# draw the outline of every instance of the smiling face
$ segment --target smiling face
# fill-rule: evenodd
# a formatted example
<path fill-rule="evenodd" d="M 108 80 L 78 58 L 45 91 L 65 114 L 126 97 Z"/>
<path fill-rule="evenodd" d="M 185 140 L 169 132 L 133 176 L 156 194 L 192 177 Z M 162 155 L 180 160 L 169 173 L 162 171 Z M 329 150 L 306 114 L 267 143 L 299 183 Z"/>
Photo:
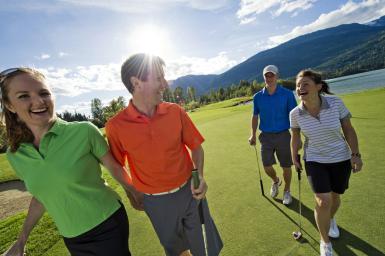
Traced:
<path fill-rule="evenodd" d="M 141 81 L 140 79 L 135 78 L 133 83 L 134 85 L 134 96 L 138 96 L 148 105 L 155 106 L 162 102 L 163 98 L 163 94 L 165 90 L 168 86 L 168 84 L 164 76 L 163 67 L 159 65 L 155 65 L 155 66 L 151 68 L 145 81 Z"/>
<path fill-rule="evenodd" d="M 267 72 L 264 76 L 265 84 L 269 86 L 275 86 L 277 83 L 278 75 L 275 74 L 271 72 Z"/>
<path fill-rule="evenodd" d="M 310 77 L 302 76 L 303 77 L 298 77 L 296 81 L 296 92 L 298 96 L 301 100 L 305 100 L 319 95 L 320 89 L 321 91 L 322 85 L 320 84 L 316 84 Z"/>
<path fill-rule="evenodd" d="M 8 85 L 7 95 L 8 101 L 5 103 L 8 110 L 17 115 L 21 121 L 23 121 L 29 128 L 34 127 L 38 127 L 42 128 L 49 127 L 54 120 L 55 116 L 54 113 L 54 102 L 50 90 L 43 80 L 37 79 L 30 74 L 24 73 L 14 77 Z"/>

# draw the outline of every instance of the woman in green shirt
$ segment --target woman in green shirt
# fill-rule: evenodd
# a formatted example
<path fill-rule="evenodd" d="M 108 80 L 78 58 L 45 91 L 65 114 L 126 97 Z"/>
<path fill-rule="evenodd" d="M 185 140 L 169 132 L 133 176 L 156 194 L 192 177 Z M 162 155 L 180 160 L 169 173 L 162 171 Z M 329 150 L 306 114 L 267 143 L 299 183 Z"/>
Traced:
<path fill-rule="evenodd" d="M 36 70 L 28 68 L 16 68 L 3 71 L 0 75 L 2 114 L 5 121 L 8 139 L 8 145 L 7 158 L 17 174 L 24 182 L 29 192 L 33 195 L 26 220 L 18 239 L 5 255 L 23 255 L 26 242 L 31 231 L 46 210 L 55 222 L 71 255 L 120 255 L 125 256 L 130 255 L 128 247 L 128 221 L 124 206 L 120 203 L 118 195 L 106 185 L 101 176 L 100 162 L 107 168 L 115 179 L 123 186 L 133 206 L 140 210 L 142 206 L 137 203 L 138 192 L 129 184 L 129 177 L 127 173 L 114 159 L 110 153 L 106 142 L 98 129 L 89 122 L 66 122 L 57 118 L 55 113 L 53 96 L 49 88 L 46 84 L 44 75 Z"/>

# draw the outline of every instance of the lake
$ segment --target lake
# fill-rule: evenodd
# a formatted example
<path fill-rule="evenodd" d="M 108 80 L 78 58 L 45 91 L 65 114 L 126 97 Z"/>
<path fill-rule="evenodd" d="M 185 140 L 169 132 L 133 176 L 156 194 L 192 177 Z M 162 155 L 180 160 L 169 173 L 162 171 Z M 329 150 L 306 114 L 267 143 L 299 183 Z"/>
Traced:
<path fill-rule="evenodd" d="M 385 69 L 378 70 L 372 71 L 351 75 L 337 78 L 326 80 L 330 87 L 331 92 L 335 94 L 343 94 L 355 92 L 370 89 L 381 87 L 385 87 Z"/>

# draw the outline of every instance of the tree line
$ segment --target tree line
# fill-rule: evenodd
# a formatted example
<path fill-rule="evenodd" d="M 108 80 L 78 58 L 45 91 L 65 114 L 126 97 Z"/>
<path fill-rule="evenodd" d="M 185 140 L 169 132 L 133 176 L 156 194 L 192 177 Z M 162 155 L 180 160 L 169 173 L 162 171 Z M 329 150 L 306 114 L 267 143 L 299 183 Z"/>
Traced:
<path fill-rule="evenodd" d="M 196 94 L 196 90 L 193 86 L 189 86 L 186 90 L 179 86 L 174 89 L 167 88 L 164 92 L 163 97 L 164 101 L 180 104 L 186 111 L 191 111 L 204 105 L 239 97 L 251 96 L 263 88 L 264 84 L 263 83 L 259 83 L 255 80 L 251 82 L 242 79 L 238 84 L 234 84 L 226 88 L 220 87 L 216 89 L 212 89 L 209 93 L 197 96 Z M 57 113 L 58 117 L 66 121 L 89 121 L 96 125 L 97 127 L 102 128 L 109 119 L 127 106 L 127 103 L 122 95 L 117 98 L 112 100 L 105 106 L 104 106 L 100 98 L 95 98 L 91 100 L 91 117 L 77 112 L 72 113 L 66 110 L 62 113 Z M 7 141 L 6 134 L 5 125 L 0 123 L 0 153 L 5 153 Z M 295 80 L 280 80 L 277 82 L 283 85 L 283 86 L 292 90 L 295 88 Z"/>

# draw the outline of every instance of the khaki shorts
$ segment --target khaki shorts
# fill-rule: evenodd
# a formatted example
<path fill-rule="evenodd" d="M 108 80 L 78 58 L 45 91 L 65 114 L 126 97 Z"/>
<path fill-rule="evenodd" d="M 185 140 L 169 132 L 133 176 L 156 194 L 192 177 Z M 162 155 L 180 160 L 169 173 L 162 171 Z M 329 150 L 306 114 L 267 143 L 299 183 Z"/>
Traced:
<path fill-rule="evenodd" d="M 262 161 L 264 166 L 271 166 L 276 164 L 275 154 L 277 157 L 281 167 L 286 168 L 291 167 L 292 163 L 290 145 L 291 136 L 290 131 L 286 130 L 278 133 L 273 133 L 261 132 L 259 136 L 259 140 L 261 145 L 261 151 Z"/>

